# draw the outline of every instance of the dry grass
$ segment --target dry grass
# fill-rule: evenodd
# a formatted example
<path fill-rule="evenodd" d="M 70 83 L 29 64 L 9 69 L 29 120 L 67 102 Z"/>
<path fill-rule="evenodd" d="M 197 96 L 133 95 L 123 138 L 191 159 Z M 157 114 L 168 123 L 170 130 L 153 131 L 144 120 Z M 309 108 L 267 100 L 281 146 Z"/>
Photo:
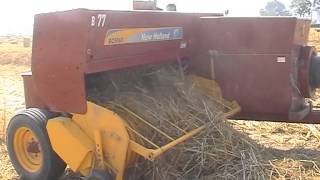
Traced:
<path fill-rule="evenodd" d="M 310 30 L 309 39 L 309 44 L 315 46 L 316 48 L 316 49 L 320 50 L 320 28 L 313 28 Z"/>
<path fill-rule="evenodd" d="M 18 66 L 10 64 L 6 65 L 1 65 L 0 68 L 0 120 L 0 137 L 4 135 L 4 130 L 7 123 L 8 117 L 12 117 L 12 116 L 15 112 L 24 108 L 23 85 L 22 79 L 20 75 L 22 72 L 26 71 L 30 68 L 26 66 Z"/>
<path fill-rule="evenodd" d="M 23 45 L 23 37 L 16 37 L 6 38 L 0 37 L 0 65 L 8 64 L 21 65 L 30 65 L 31 53 L 31 47 L 29 47 L 25 48 Z M 28 37 L 26 38 L 30 38 L 32 37 Z"/>
<path fill-rule="evenodd" d="M 319 149 L 320 143 L 319 134 L 313 134 L 310 130 L 307 125 L 301 124 L 276 123 L 272 122 L 239 121 L 238 121 L 230 121 L 235 129 L 246 134 L 258 144 L 266 147 L 263 157 L 270 173 L 270 179 L 320 179 L 320 172 L 319 167 L 320 163 L 319 154 L 320 153 Z"/>
<path fill-rule="evenodd" d="M 5 143 L 0 139 L 0 172 L 0 179 L 2 180 L 15 179 L 17 177 L 14 168 L 12 166 L 10 161 L 8 155 L 7 151 L 5 147 Z"/>

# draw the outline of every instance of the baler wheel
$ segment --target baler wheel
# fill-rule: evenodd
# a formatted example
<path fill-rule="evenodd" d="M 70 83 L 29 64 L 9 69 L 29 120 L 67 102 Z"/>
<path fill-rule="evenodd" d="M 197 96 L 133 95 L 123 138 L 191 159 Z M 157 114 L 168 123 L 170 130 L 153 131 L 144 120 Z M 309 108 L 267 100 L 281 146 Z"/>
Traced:
<path fill-rule="evenodd" d="M 15 169 L 22 179 L 31 180 L 54 180 L 59 178 L 63 173 L 65 169 L 66 165 L 60 158 L 53 150 L 50 143 L 46 129 L 47 120 L 56 116 L 54 114 L 40 109 L 31 108 L 19 113 L 12 118 L 8 126 L 7 133 L 7 147 L 10 159 Z"/>

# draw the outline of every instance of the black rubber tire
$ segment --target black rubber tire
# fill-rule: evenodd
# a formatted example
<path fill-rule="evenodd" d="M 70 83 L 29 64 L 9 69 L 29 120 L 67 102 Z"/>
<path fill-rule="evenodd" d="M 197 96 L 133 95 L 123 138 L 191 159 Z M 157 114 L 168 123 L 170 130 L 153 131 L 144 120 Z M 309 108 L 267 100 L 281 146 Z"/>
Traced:
<path fill-rule="evenodd" d="M 319 88 L 320 86 L 320 70 L 319 72 L 320 66 L 320 57 L 318 56 L 313 56 L 311 60 L 310 69 L 310 84 L 312 88 L 312 89 Z"/>
<path fill-rule="evenodd" d="M 10 121 L 7 130 L 7 147 L 10 159 L 15 169 L 20 176 L 24 180 L 55 180 L 59 178 L 63 174 L 66 167 L 65 163 L 53 150 L 47 133 L 46 126 L 48 119 L 56 117 L 56 114 L 47 111 L 34 108 L 30 108 L 15 115 Z M 43 161 L 41 166 L 38 171 L 34 172 L 30 172 L 24 169 L 18 160 L 14 150 L 14 137 L 16 130 L 21 127 L 25 127 L 30 129 L 38 139 L 43 155 Z"/>

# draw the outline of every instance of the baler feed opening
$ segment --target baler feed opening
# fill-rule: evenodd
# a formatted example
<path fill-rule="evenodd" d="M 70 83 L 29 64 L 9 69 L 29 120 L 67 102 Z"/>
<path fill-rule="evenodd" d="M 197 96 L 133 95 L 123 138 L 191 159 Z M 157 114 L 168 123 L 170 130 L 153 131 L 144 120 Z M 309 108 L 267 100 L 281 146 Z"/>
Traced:
<path fill-rule="evenodd" d="M 197 110 L 187 106 L 187 104 L 195 103 L 204 104 L 215 108 L 215 116 L 229 117 L 240 111 L 239 105 L 235 102 L 230 102 L 222 98 L 222 95 L 218 85 L 212 80 L 193 75 L 187 75 L 181 78 L 181 72 L 176 67 L 169 65 L 161 65 L 157 66 L 146 66 L 92 75 L 87 78 L 87 84 L 88 100 L 105 107 L 117 113 L 122 119 L 126 121 L 128 132 L 130 136 L 130 142 L 129 149 L 142 156 L 152 161 L 158 156 L 179 144 L 191 138 L 200 132 L 211 122 L 202 120 L 201 117 L 197 117 Z M 201 102 L 204 98 L 207 102 Z"/>

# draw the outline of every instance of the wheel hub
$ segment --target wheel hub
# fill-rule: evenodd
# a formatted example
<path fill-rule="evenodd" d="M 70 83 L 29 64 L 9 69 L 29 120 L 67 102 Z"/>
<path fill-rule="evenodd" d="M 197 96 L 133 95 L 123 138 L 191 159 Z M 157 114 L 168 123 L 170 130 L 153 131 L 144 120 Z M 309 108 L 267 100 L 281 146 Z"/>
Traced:
<path fill-rule="evenodd" d="M 31 129 L 24 127 L 18 128 L 14 136 L 14 147 L 17 158 L 22 167 L 26 170 L 30 172 L 34 172 L 39 170 L 40 169 L 43 162 L 43 156 L 41 151 L 41 147 L 36 136 L 34 134 Z"/>
<path fill-rule="evenodd" d="M 27 152 L 32 153 L 40 153 L 39 144 L 38 142 L 34 141 L 30 142 L 28 142 L 27 151 Z"/>

